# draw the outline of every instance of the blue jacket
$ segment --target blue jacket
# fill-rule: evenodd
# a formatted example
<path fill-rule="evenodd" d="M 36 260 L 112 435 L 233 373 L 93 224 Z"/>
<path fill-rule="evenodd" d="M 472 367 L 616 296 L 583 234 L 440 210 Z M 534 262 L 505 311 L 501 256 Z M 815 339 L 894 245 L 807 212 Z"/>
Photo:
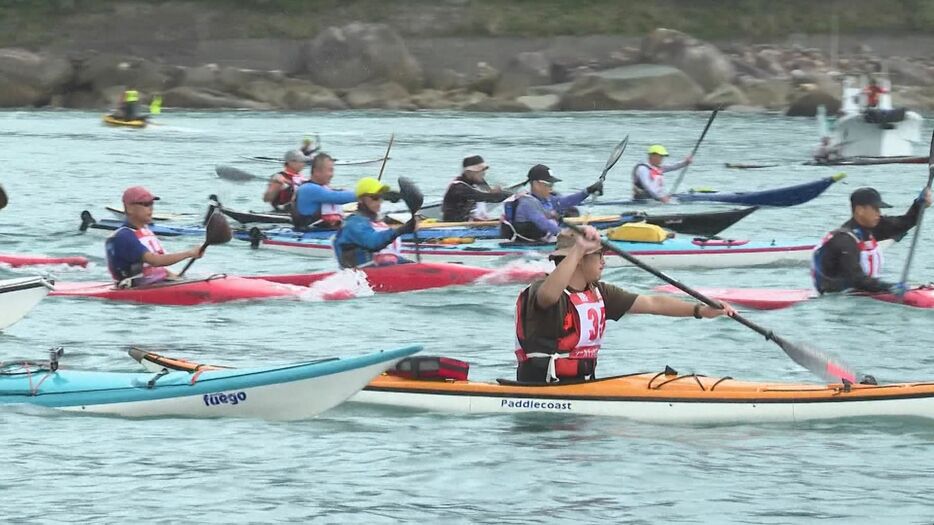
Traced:
<path fill-rule="evenodd" d="M 372 262 L 374 254 L 383 249 L 398 237 L 397 231 L 393 229 L 381 230 L 376 230 L 370 218 L 357 213 L 347 217 L 335 236 L 333 243 L 334 251 L 338 262 L 342 268 L 350 268 L 363 266 Z"/>
<path fill-rule="evenodd" d="M 321 219 L 322 204 L 333 204 L 337 205 L 350 203 L 356 200 L 355 192 L 348 190 L 336 190 L 318 184 L 312 181 L 307 181 L 296 189 L 295 205 L 293 221 L 296 227 L 304 227 Z"/>
<path fill-rule="evenodd" d="M 528 240 L 538 241 L 559 233 L 561 229 L 557 219 L 569 209 L 583 202 L 589 194 L 585 189 L 573 194 L 560 196 L 553 194 L 546 199 L 540 198 L 532 194 L 524 194 L 504 203 L 504 219 L 512 225 L 518 235 Z"/>

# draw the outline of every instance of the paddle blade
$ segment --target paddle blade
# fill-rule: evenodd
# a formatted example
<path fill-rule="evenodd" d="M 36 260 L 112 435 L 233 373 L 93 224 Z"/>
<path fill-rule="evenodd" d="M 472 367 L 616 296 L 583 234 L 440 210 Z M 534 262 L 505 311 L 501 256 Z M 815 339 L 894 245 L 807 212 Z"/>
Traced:
<path fill-rule="evenodd" d="M 232 239 L 232 232 L 229 224 L 225 216 L 220 211 L 216 210 L 211 213 L 207 221 L 206 228 L 205 245 L 215 245 L 227 243 Z"/>
<path fill-rule="evenodd" d="M 819 377 L 832 382 L 841 382 L 858 383 L 862 381 L 865 376 L 856 371 L 853 367 L 847 364 L 837 357 L 825 352 L 804 344 L 794 343 L 773 335 L 772 340 L 777 343 L 790 358 L 803 367 Z"/>
<path fill-rule="evenodd" d="M 8 203 L 8 198 L 6 193 L 2 186 L 0 186 L 0 209 L 2 209 L 6 207 Z"/>
<path fill-rule="evenodd" d="M 399 177 L 398 183 L 402 197 L 409 211 L 414 214 L 421 208 L 424 201 L 424 196 L 412 180 L 406 177 Z"/>
<path fill-rule="evenodd" d="M 256 176 L 234 167 L 221 165 L 215 167 L 215 171 L 218 177 L 233 182 L 244 182 L 260 178 Z"/>
<path fill-rule="evenodd" d="M 628 134 L 614 149 L 608 159 L 600 179 L 605 179 L 606 174 L 617 162 L 621 157 L 625 150 L 628 144 L 629 138 Z"/>

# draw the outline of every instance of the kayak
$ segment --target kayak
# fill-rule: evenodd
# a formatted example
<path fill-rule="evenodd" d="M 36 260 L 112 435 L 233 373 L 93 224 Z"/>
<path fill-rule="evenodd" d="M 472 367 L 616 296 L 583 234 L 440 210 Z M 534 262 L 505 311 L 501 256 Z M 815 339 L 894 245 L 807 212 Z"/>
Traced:
<path fill-rule="evenodd" d="M 725 163 L 725 167 L 731 169 L 757 169 L 770 168 L 779 166 L 779 164 L 762 164 L 740 163 Z"/>
<path fill-rule="evenodd" d="M 657 373 L 637 373 L 582 382 L 567 382 L 548 385 L 523 383 L 499 378 L 496 383 L 475 381 L 410 379 L 387 374 L 380 375 L 348 401 L 358 403 L 448 412 L 477 413 L 588 415 L 619 417 L 652 423 L 697 424 L 733 424 L 795 422 L 856 417 L 907 416 L 934 418 L 934 382 L 902 383 L 879 385 L 849 384 L 808 384 L 753 382 L 691 374 L 679 374 L 669 367 Z M 130 354 L 148 370 L 231 370 L 226 368 L 166 357 L 132 348 Z"/>
<path fill-rule="evenodd" d="M 497 270 L 449 263 L 426 263 L 410 263 L 376 267 L 367 267 L 357 270 L 364 274 L 370 288 L 377 293 L 397 293 L 474 283 L 487 284 L 527 283 L 546 274 L 541 269 L 514 267 L 507 267 Z M 340 272 L 334 271 L 316 273 L 246 276 L 247 279 L 256 279 L 289 285 L 309 287 Z M 332 300 L 337 297 L 327 297 Z"/>
<path fill-rule="evenodd" d="M 609 241 L 613 245 L 641 259 L 646 263 L 667 268 L 721 268 L 792 264 L 799 265 L 809 260 L 813 244 L 805 243 L 754 242 L 745 240 L 711 239 L 706 238 L 670 238 L 660 243 Z M 472 264 L 494 261 L 501 258 L 530 259 L 545 259 L 550 251 L 554 250 L 554 243 L 516 243 L 497 240 L 478 240 L 462 239 L 463 243 L 457 244 L 435 243 L 421 243 L 419 249 L 422 260 L 454 262 Z M 254 245 L 316 257 L 334 258 L 331 240 L 310 238 L 295 232 L 285 233 L 279 230 L 269 230 L 262 232 L 261 238 L 253 238 Z M 606 257 L 607 266 L 621 266 L 629 264 L 621 257 L 610 252 Z M 402 254 L 414 260 L 416 256 L 415 246 L 411 243 L 403 243 Z"/>
<path fill-rule="evenodd" d="M 21 319 L 39 303 L 49 292 L 52 287 L 50 283 L 41 277 L 23 277 L 11 279 L 0 280 L 0 330 L 7 328 Z"/>
<path fill-rule="evenodd" d="M 185 306 L 243 300 L 251 300 L 290 297 L 298 296 L 300 291 L 288 286 L 259 279 L 251 279 L 220 274 L 203 279 L 173 281 L 131 288 L 118 288 L 111 282 L 57 282 L 50 296 L 80 297 L 158 305 L 168 305 Z"/>
<path fill-rule="evenodd" d="M 134 119 L 128 120 L 112 115 L 103 115 L 103 123 L 110 126 L 125 127 L 136 128 L 138 129 L 147 127 L 147 119 Z"/>
<path fill-rule="evenodd" d="M 851 157 L 838 159 L 830 161 L 819 161 L 813 160 L 804 162 L 803 165 L 820 166 L 853 166 L 874 165 L 897 164 L 925 164 L 929 163 L 929 156 L 898 156 L 896 157 Z"/>
<path fill-rule="evenodd" d="M 354 166 L 380 163 L 384 160 L 383 156 L 378 158 L 358 160 L 342 160 L 334 159 L 334 166 Z M 241 154 L 240 158 L 247 160 L 275 164 L 282 165 L 283 161 L 281 157 L 257 156 L 242 156 Z M 306 164 L 311 165 L 311 159 Z"/>
<path fill-rule="evenodd" d="M 83 232 L 88 231 L 108 235 L 123 226 L 125 221 L 118 219 L 103 219 L 97 220 L 85 209 L 81 214 L 81 224 L 78 229 Z M 152 223 L 147 227 L 156 235 L 162 237 L 195 236 L 203 238 L 206 231 L 204 227 L 199 225 L 185 226 L 170 225 L 162 223 Z M 244 234 L 244 238 L 248 239 L 248 235 Z"/>
<path fill-rule="evenodd" d="M 49 363 L 18 362 L 4 363 L 0 369 L 0 404 L 30 404 L 76 412 L 136 417 L 254 417 L 273 420 L 295 420 L 313 417 L 345 401 L 375 377 L 402 359 L 419 351 L 420 347 L 410 346 L 356 357 L 327 359 L 287 365 L 259 367 L 234 370 L 208 370 L 192 373 L 177 371 L 150 373 L 84 371 L 60 369 L 56 360 Z"/>
<path fill-rule="evenodd" d="M 180 213 L 176 214 L 170 213 L 153 213 L 152 220 L 157 221 L 164 221 L 187 220 L 191 219 L 191 214 Z M 126 214 L 122 206 L 105 206 L 105 209 L 120 219 L 125 219 Z"/>
<path fill-rule="evenodd" d="M 844 178 L 846 174 L 840 173 L 833 176 L 820 179 L 811 182 L 790 186 L 757 191 L 741 192 L 700 191 L 694 190 L 688 193 L 680 193 L 672 196 L 680 203 L 703 202 L 721 202 L 742 205 L 787 207 L 805 203 L 817 197 L 834 183 Z M 633 201 L 600 201 L 594 204 L 602 206 L 632 206 L 640 203 L 644 205 L 646 201 Z"/>
<path fill-rule="evenodd" d="M 786 308 L 802 302 L 821 297 L 814 289 L 780 289 L 758 288 L 696 288 L 703 294 L 711 298 L 754 309 L 770 310 Z M 871 294 L 867 293 L 856 293 L 846 294 L 858 297 L 866 297 L 883 302 L 901 304 L 912 307 L 924 309 L 934 308 L 934 286 L 926 285 L 908 290 L 901 299 L 894 294 L 888 293 Z M 663 292 L 682 294 L 680 290 L 670 285 L 656 287 L 655 290 Z"/>
<path fill-rule="evenodd" d="M 4 254 L 0 253 L 0 265 L 5 265 L 15 268 L 27 266 L 52 265 L 62 265 L 86 267 L 88 263 L 88 259 L 80 256 L 52 257 L 43 255 L 25 254 Z"/>

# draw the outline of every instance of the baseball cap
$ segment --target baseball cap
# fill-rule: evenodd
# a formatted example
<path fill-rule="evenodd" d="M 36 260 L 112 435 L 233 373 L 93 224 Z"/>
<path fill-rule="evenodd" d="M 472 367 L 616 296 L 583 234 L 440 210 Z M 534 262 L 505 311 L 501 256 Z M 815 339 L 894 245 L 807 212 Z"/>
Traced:
<path fill-rule="evenodd" d="M 555 250 L 548 255 L 551 257 L 562 257 L 567 256 L 576 243 L 578 235 L 576 232 L 568 228 L 562 230 L 557 237 Z M 600 246 L 588 253 L 588 254 L 602 251 L 602 246 Z"/>
<path fill-rule="evenodd" d="M 286 152 L 284 156 L 284 162 L 299 162 L 304 163 L 308 161 L 308 158 L 299 150 L 291 150 Z"/>
<path fill-rule="evenodd" d="M 669 155 L 666 148 L 664 146 L 657 144 L 651 145 L 648 149 L 648 154 L 657 154 L 663 156 L 667 156 Z"/>
<path fill-rule="evenodd" d="M 479 172 L 487 170 L 489 166 L 480 155 L 473 155 L 475 156 L 470 156 L 463 159 L 463 171 Z"/>
<path fill-rule="evenodd" d="M 142 186 L 133 186 L 124 191 L 122 199 L 124 204 L 147 203 L 159 200 L 159 197 L 153 195 L 149 190 Z"/>
<path fill-rule="evenodd" d="M 528 173 L 528 181 L 543 181 L 552 183 L 559 182 L 562 180 L 553 176 L 549 168 L 542 164 L 537 164 L 530 169 Z"/>
<path fill-rule="evenodd" d="M 878 191 L 870 187 L 864 187 L 856 190 L 850 195 L 851 206 L 862 205 L 869 205 L 878 208 L 889 208 L 893 207 L 883 201 Z"/>
<path fill-rule="evenodd" d="M 378 195 L 390 190 L 390 187 L 375 178 L 369 177 L 364 177 L 358 181 L 355 190 L 355 194 L 358 198 L 364 195 Z"/>

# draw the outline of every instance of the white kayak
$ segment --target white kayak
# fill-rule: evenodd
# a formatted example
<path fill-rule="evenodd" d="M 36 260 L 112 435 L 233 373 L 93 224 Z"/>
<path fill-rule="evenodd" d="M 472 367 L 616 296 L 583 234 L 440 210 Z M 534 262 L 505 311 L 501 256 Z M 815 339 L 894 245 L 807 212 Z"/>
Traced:
<path fill-rule="evenodd" d="M 0 280 L 0 330 L 4 329 L 19 321 L 43 299 L 52 288 L 51 284 L 42 277 L 32 276 L 5 280 Z"/>

